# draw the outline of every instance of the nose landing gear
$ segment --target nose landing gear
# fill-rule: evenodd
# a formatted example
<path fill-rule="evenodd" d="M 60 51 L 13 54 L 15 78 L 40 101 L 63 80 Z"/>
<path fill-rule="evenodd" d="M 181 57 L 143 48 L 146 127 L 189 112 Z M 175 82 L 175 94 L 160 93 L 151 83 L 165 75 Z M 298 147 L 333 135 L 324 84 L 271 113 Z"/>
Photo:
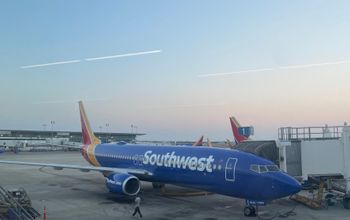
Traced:
<path fill-rule="evenodd" d="M 251 217 L 255 217 L 256 215 L 256 209 L 252 206 L 246 206 L 244 209 L 244 216 Z"/>
<path fill-rule="evenodd" d="M 246 200 L 246 205 L 244 209 L 244 216 L 250 217 L 254 217 L 257 216 L 258 212 L 258 208 L 259 206 L 263 206 L 267 204 L 266 203 L 265 201 L 258 201 L 250 200 Z"/>

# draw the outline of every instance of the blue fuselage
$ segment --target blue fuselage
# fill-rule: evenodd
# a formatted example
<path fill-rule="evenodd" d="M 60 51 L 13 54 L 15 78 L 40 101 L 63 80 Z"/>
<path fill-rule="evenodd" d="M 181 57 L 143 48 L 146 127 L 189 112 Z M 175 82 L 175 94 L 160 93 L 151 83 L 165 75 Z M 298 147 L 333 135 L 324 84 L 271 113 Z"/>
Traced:
<path fill-rule="evenodd" d="M 154 174 L 150 176 L 142 175 L 135 175 L 141 180 L 154 182 L 167 183 L 199 189 L 230 196 L 252 200 L 262 201 L 266 201 L 287 196 L 295 193 L 300 190 L 300 185 L 296 180 L 285 173 L 278 170 L 267 170 L 266 167 L 275 166 L 272 162 L 256 156 L 252 154 L 236 150 L 220 148 L 181 146 L 161 146 L 130 144 L 119 145 L 117 144 L 100 144 L 95 147 L 94 155 L 99 164 L 104 167 L 130 168 L 146 170 Z"/>

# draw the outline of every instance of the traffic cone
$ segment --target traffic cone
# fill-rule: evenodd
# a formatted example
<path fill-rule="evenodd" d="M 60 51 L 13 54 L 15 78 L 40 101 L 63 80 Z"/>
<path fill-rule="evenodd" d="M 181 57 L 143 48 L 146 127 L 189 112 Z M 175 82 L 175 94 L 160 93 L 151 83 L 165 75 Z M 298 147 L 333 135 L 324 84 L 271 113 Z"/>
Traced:
<path fill-rule="evenodd" d="M 46 206 L 44 206 L 43 215 L 43 220 L 46 220 Z"/>

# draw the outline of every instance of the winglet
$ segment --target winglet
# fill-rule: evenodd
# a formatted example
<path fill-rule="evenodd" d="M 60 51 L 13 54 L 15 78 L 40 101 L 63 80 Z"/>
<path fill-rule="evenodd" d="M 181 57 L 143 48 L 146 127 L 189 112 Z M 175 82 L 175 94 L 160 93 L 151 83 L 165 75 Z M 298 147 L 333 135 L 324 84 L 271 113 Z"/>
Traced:
<path fill-rule="evenodd" d="M 90 124 L 86 115 L 84 107 L 82 101 L 79 101 L 79 106 L 81 122 L 82 134 L 82 141 L 84 145 L 92 145 L 90 144 L 96 145 L 101 143 L 101 142 L 94 134 L 91 129 Z"/>
<path fill-rule="evenodd" d="M 237 143 L 237 144 L 242 142 L 248 139 L 248 138 L 243 135 L 240 134 L 238 130 L 239 127 L 241 127 L 239 123 L 238 122 L 235 117 L 231 116 L 233 117 L 230 117 L 230 121 L 233 133 L 233 135 Z"/>

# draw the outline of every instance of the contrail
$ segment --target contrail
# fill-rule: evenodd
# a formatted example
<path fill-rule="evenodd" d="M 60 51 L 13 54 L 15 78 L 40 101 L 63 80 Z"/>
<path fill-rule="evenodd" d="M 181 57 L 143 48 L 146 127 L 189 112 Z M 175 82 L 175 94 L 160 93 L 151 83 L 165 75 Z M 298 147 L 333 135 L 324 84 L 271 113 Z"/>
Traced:
<path fill-rule="evenodd" d="M 156 53 L 160 53 L 163 51 L 161 50 L 153 50 L 151 51 L 147 51 L 130 53 L 114 55 L 98 57 L 88 58 L 83 59 L 86 61 L 91 61 L 107 59 L 119 58 L 124 57 L 137 56 Z M 56 65 L 66 64 L 73 63 L 77 63 L 82 61 L 79 59 L 75 59 L 77 60 L 73 60 L 54 62 L 50 63 L 38 64 L 33 65 L 21 66 L 20 68 L 24 69 L 42 67 Z"/>
<path fill-rule="evenodd" d="M 310 64 L 294 65 L 286 66 L 282 66 L 274 68 L 267 68 L 255 69 L 238 71 L 230 72 L 217 73 L 207 74 L 200 74 L 196 76 L 198 77 L 214 77 L 223 76 L 232 75 L 240 73 L 260 72 L 271 71 L 275 70 L 294 69 L 310 68 L 315 67 L 331 65 L 348 64 L 350 63 L 350 60 L 341 60 L 343 61 L 330 62 L 318 63 Z"/>
<path fill-rule="evenodd" d="M 350 63 L 350 60 L 344 60 L 342 61 L 330 62 L 318 63 L 312 64 L 296 65 L 288 66 L 284 66 L 278 67 L 281 69 L 292 69 L 303 68 L 307 68 L 321 66 L 332 65 L 345 64 Z"/>
<path fill-rule="evenodd" d="M 68 61 L 52 62 L 53 63 L 37 64 L 33 65 L 21 66 L 22 69 L 33 68 L 48 66 L 57 65 L 66 64 L 73 63 L 77 63 L 82 61 L 80 60 L 68 60 Z"/>
<path fill-rule="evenodd" d="M 88 58 L 84 59 L 87 61 L 91 61 L 107 59 L 119 58 L 124 57 L 137 56 L 156 53 L 160 53 L 163 51 L 161 50 L 152 50 L 154 51 L 149 51 L 139 52 L 123 54 L 107 56 L 100 57 Z"/>
<path fill-rule="evenodd" d="M 209 74 L 204 74 L 196 75 L 199 77 L 209 77 L 222 76 L 235 74 L 242 73 L 259 72 L 270 71 L 275 69 L 271 68 L 264 68 L 262 69 L 258 69 L 246 70 L 230 72 L 217 73 Z"/>

